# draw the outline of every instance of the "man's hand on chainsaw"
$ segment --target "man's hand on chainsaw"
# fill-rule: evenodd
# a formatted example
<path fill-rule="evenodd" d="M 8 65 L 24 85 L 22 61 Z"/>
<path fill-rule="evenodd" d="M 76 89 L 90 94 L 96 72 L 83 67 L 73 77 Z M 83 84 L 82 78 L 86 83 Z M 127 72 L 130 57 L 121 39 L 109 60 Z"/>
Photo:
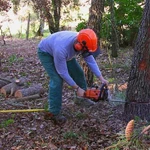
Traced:
<path fill-rule="evenodd" d="M 83 89 L 79 87 L 77 91 L 77 96 L 82 97 L 84 96 L 85 90 L 83 90 Z"/>
<path fill-rule="evenodd" d="M 102 84 L 106 84 L 108 87 L 108 84 L 109 82 L 103 78 L 102 74 L 99 78 L 101 80 Z"/>
<path fill-rule="evenodd" d="M 77 92 L 77 96 L 83 97 L 85 92 L 85 90 L 84 90 L 79 87 L 78 87 L 77 91 L 75 92 Z"/>
<path fill-rule="evenodd" d="M 75 91 L 77 96 L 82 97 L 84 96 L 85 90 L 81 88 L 77 85 L 74 85 L 73 87 Z"/>

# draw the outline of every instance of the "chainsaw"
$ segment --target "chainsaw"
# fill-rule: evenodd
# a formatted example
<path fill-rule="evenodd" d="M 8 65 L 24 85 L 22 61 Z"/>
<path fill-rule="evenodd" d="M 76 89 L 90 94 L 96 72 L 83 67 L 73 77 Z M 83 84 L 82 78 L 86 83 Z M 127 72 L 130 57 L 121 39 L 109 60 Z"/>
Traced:
<path fill-rule="evenodd" d="M 84 96 L 86 98 L 90 99 L 95 102 L 98 102 L 100 100 L 108 100 L 109 98 L 109 94 L 110 96 L 109 90 L 106 84 L 102 84 L 100 88 L 97 86 L 95 86 L 91 88 L 86 90 Z"/>

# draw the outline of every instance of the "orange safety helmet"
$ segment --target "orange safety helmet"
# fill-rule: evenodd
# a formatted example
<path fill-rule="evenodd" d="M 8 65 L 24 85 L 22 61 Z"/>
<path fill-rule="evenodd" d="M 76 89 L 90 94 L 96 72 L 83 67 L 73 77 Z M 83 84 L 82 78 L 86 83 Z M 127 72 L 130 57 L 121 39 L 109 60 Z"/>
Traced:
<path fill-rule="evenodd" d="M 76 50 L 80 51 L 81 50 L 88 50 L 90 52 L 95 52 L 97 48 L 97 37 L 95 33 L 92 29 L 82 29 L 77 36 L 77 41 L 74 46 Z"/>

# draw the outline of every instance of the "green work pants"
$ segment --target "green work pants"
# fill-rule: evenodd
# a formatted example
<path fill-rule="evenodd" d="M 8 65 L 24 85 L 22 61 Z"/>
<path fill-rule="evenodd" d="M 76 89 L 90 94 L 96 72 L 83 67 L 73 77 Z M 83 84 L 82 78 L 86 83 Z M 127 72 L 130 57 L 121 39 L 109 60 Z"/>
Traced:
<path fill-rule="evenodd" d="M 57 72 L 54 65 L 54 61 L 52 56 L 48 53 L 44 52 L 39 49 L 38 50 L 38 56 L 41 62 L 41 63 L 45 69 L 48 74 L 48 75 L 50 78 L 49 86 L 48 99 L 49 110 L 52 114 L 56 115 L 60 113 L 62 104 L 62 94 L 63 80 Z M 68 71 L 70 75 L 79 87 L 80 87 L 86 90 L 87 86 L 85 78 L 84 73 L 81 67 L 78 63 L 74 57 L 72 60 L 68 61 L 67 62 Z"/>

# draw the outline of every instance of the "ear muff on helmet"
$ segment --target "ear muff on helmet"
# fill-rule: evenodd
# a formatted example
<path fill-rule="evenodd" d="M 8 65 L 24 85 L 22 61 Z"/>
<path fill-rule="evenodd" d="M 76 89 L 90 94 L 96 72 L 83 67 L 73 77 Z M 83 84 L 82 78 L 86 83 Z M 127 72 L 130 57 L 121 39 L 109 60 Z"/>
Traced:
<path fill-rule="evenodd" d="M 75 41 L 74 46 L 75 50 L 80 51 L 82 50 L 83 46 L 82 44 L 77 41 Z"/>
<path fill-rule="evenodd" d="M 81 45 L 82 49 L 88 50 L 90 52 L 95 52 L 97 48 L 97 37 L 95 32 L 91 29 L 82 29 L 77 36 L 77 40 L 80 45 Z"/>

